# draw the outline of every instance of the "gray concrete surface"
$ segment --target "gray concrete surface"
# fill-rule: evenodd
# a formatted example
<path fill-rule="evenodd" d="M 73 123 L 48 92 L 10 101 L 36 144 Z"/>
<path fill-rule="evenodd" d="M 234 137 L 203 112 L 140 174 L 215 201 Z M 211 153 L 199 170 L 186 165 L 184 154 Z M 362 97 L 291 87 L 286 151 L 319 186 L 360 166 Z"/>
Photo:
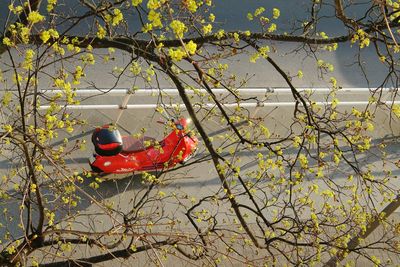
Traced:
<path fill-rule="evenodd" d="M 335 71 L 326 75 L 324 80 L 318 74 L 315 60 L 305 58 L 304 50 L 287 57 L 287 53 L 299 47 L 295 44 L 274 43 L 270 46 L 277 48 L 277 52 L 270 55 L 286 70 L 294 76 L 300 68 L 304 73 L 304 79 L 293 79 L 295 87 L 329 87 L 328 79 L 332 76 L 336 77 L 340 86 L 349 87 L 379 86 L 386 74 L 385 68 L 378 60 L 372 48 L 364 49 L 361 53 L 369 83 L 365 79 L 358 66 L 353 64 L 357 59 L 358 49 L 347 44 L 339 45 L 338 51 L 331 53 L 321 53 L 320 57 L 335 66 Z M 188 166 L 164 175 L 162 179 L 172 179 L 161 189 L 168 194 L 173 193 L 195 197 L 196 199 L 219 192 L 222 188 L 211 162 L 207 161 L 200 164 Z M 72 141 L 78 139 L 87 141 L 87 150 L 78 152 L 65 159 L 71 169 L 80 172 L 88 169 L 87 158 L 93 153 L 90 138 L 91 131 L 96 126 L 115 121 L 119 111 L 103 110 L 88 110 L 86 111 L 74 111 L 74 115 L 87 119 L 88 125 L 77 129 L 72 135 L 65 133 L 60 139 L 67 137 Z M 245 86 L 250 87 L 287 86 L 283 79 L 268 63 L 261 60 L 256 64 L 248 63 L 249 54 L 236 56 L 228 61 L 231 73 L 238 73 L 241 77 L 252 76 Z M 104 182 L 96 194 L 98 198 L 113 202 L 123 211 L 130 210 L 132 198 L 141 193 L 144 188 L 140 180 L 140 174 L 123 179 Z M 154 122 L 161 117 L 152 110 L 125 110 L 119 122 L 123 133 L 138 133 L 142 127 L 148 128 L 148 135 L 161 139 L 164 132 L 163 127 Z M 393 175 L 399 175 L 399 170 L 394 164 L 399 159 L 400 147 L 396 139 L 400 135 L 398 123 L 389 124 L 389 114 L 384 111 L 378 111 L 375 120 L 379 122 L 373 136 L 373 142 L 378 143 L 383 140 L 389 144 L 387 149 Z M 263 118 L 263 122 L 276 136 L 285 134 L 291 121 L 292 108 L 261 108 L 259 109 L 249 109 L 250 114 Z M 115 84 L 110 71 L 115 66 L 122 66 L 130 60 L 125 54 L 115 53 L 116 60 L 107 64 L 100 63 L 88 69 L 86 81 L 93 81 L 98 88 L 109 88 Z M 242 5 L 239 1 L 229 2 L 225 0 L 218 3 L 225 3 L 216 12 L 217 18 L 233 29 L 238 23 L 243 30 L 254 27 L 242 15 Z M 84 198 L 77 208 L 81 213 L 89 216 L 93 221 L 89 226 L 87 218 L 77 222 L 82 228 L 100 230 L 104 228 L 108 221 L 102 217 L 97 217 L 97 206 Z M 283 27 L 289 27 L 297 10 L 298 1 L 276 1 L 276 6 L 281 7 Z M 253 170 L 256 152 L 240 151 L 238 153 L 242 160 L 241 166 L 243 171 Z M 120 104 L 123 97 L 107 97 L 101 96 L 82 101 L 82 104 Z M 373 165 L 376 175 L 380 174 L 382 165 L 373 151 L 359 156 L 364 163 Z M 227 133 L 226 125 L 222 125 L 217 121 L 209 121 L 204 125 L 210 135 L 216 137 L 222 133 Z M 339 94 L 341 101 L 368 99 L 368 94 Z M 158 97 L 140 97 L 132 96 L 129 103 L 157 103 Z M 1 203 L 0 208 L 8 207 L 12 215 L 17 215 L 19 203 Z M 131 88 L 133 79 L 124 78 L 118 82 L 118 88 Z M 175 206 L 170 206 L 166 203 L 166 211 L 181 219 L 183 211 L 177 211 Z M 321 31 L 326 27 L 340 34 L 341 25 L 337 24 L 333 28 L 328 19 L 322 26 Z M 293 101 L 292 96 L 270 96 L 268 101 Z M 0 160 L 0 173 L 6 173 L 10 167 L 8 160 Z M 348 168 L 334 176 L 338 183 L 344 183 Z M 164 77 L 159 78 L 160 87 L 170 88 L 174 85 Z M 250 12 L 261 4 L 257 1 L 248 1 L 246 7 Z M 193 160 L 208 156 L 202 143 L 199 152 Z M 7 230 L 16 235 L 19 231 L 17 224 L 11 224 Z M 40 87 L 49 88 L 53 85 L 43 76 Z M 85 181 L 81 188 L 91 193 L 95 193 L 89 186 L 90 181 Z M 145 264 L 141 258 L 121 264 Z M 391 185 L 398 190 L 400 185 L 397 178 Z M 135 85 L 141 87 L 156 86 L 139 82 Z M 305 186 L 317 182 L 310 177 Z M 91 87 L 89 83 L 82 82 L 81 87 Z M 398 263 L 399 255 L 390 255 Z M 4 235 L 5 228 L 0 228 L 0 236 Z M 50 73 L 54 72 L 54 67 L 45 70 Z M 0 2 L 0 10 L 3 10 L 4 2 Z M 318 182 L 321 188 L 325 188 L 323 182 Z M 322 96 L 315 96 L 315 100 L 321 100 Z M 171 98 L 172 103 L 180 100 Z M 256 96 L 261 100 L 266 96 Z M 350 106 L 341 110 L 351 110 Z M 214 212 L 218 212 L 218 207 L 214 207 Z M 398 213 L 394 216 L 398 221 Z M 299 5 L 304 6 L 305 0 Z M 230 10 L 225 12 L 228 5 Z M 6 60 L 4 56 L 0 60 Z M 227 211 L 221 211 L 222 215 Z M 4 218 L 0 216 L 0 222 Z"/>

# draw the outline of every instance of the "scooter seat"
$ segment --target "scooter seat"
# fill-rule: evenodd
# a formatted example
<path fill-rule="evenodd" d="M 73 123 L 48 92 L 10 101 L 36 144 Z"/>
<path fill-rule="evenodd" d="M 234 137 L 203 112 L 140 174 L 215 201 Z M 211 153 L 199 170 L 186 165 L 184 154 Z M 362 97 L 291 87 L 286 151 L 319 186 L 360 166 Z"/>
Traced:
<path fill-rule="evenodd" d="M 148 148 L 149 146 L 146 147 L 145 143 L 149 142 L 153 145 L 154 144 L 156 140 L 153 138 L 145 136 L 144 137 L 136 138 L 135 138 L 131 136 L 123 136 L 122 139 L 123 145 L 122 152 L 130 153 L 143 151 L 144 150 Z"/>

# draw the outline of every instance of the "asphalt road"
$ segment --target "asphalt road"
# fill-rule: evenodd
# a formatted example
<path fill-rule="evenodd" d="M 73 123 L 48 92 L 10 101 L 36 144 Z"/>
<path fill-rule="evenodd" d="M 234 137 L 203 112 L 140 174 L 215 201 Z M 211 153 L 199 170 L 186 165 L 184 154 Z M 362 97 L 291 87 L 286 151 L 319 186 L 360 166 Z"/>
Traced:
<path fill-rule="evenodd" d="M 277 47 L 277 52 L 270 54 L 282 67 L 285 71 L 295 75 L 300 68 L 304 73 L 303 79 L 294 78 L 293 82 L 296 87 L 329 87 L 328 78 L 334 75 L 341 87 L 372 87 L 380 85 L 386 74 L 384 66 L 380 63 L 372 49 L 368 48 L 362 51 L 362 61 L 369 84 L 366 80 L 358 65 L 353 63 L 357 60 L 357 48 L 341 44 L 336 52 L 322 53 L 321 58 L 335 66 L 335 71 L 327 75 L 322 80 L 317 70 L 315 60 L 306 58 L 303 50 L 289 56 L 285 54 L 299 47 L 295 44 L 286 44 L 276 43 L 271 45 Z M 163 176 L 163 179 L 173 179 L 162 189 L 168 194 L 176 193 L 198 199 L 221 191 L 221 185 L 214 168 L 208 160 L 200 164 L 186 166 Z M 83 139 L 87 141 L 87 150 L 76 153 L 65 159 L 70 168 L 79 172 L 88 169 L 87 158 L 93 153 L 90 138 L 91 132 L 95 126 L 115 121 L 120 111 L 114 110 L 94 110 L 74 111 L 75 114 L 87 119 L 88 125 L 77 129 L 73 134 L 60 136 L 60 140 L 67 136 L 70 140 Z M 282 77 L 266 62 L 260 62 L 253 64 L 248 62 L 248 55 L 240 55 L 229 60 L 230 71 L 244 77 L 249 74 L 251 78 L 245 87 L 288 87 Z M 107 181 L 103 183 L 98 191 L 98 197 L 114 203 L 122 210 L 129 210 L 133 196 L 140 193 L 143 188 L 139 175 L 115 181 Z M 125 110 L 119 122 L 121 132 L 126 134 L 137 133 L 144 127 L 148 129 L 148 135 L 162 140 L 164 131 L 163 127 L 154 122 L 161 117 L 152 110 L 144 109 L 142 110 Z M 384 139 L 388 144 L 389 159 L 392 163 L 393 175 L 400 175 L 399 171 L 394 164 L 400 156 L 400 146 L 393 137 L 398 137 L 400 128 L 397 124 L 389 125 L 389 117 L 387 113 L 379 111 L 376 118 L 380 123 L 375 132 L 373 143 L 378 143 Z M 279 108 L 253 108 L 249 109 L 250 114 L 261 118 L 270 131 L 277 135 L 284 135 L 291 121 L 291 115 L 294 109 L 290 107 Z M 109 88 L 115 84 L 110 71 L 115 66 L 121 66 L 130 60 L 125 55 L 117 53 L 115 56 L 116 60 L 108 64 L 102 63 L 88 69 L 86 80 L 95 82 L 96 87 Z M 233 8 L 228 12 L 216 11 L 215 14 L 229 25 L 229 21 L 236 20 L 244 29 L 253 27 L 240 15 L 241 9 L 237 6 L 236 3 L 224 6 Z M 248 151 L 238 151 L 242 160 L 241 169 L 248 171 L 256 168 L 254 161 L 257 153 Z M 287 24 L 295 11 L 293 4 L 299 2 L 293 1 L 276 1 L 277 6 L 282 7 L 282 20 L 287 19 Z M 226 125 L 222 125 L 217 121 L 208 121 L 205 125 L 209 135 L 216 137 L 222 133 L 228 133 Z M 123 97 L 106 97 L 102 96 L 83 101 L 82 104 L 120 104 Z M 375 149 L 370 152 L 360 156 L 365 164 L 372 164 L 378 176 L 382 167 L 375 154 Z M 86 214 L 96 214 L 97 206 L 84 199 L 79 205 L 77 209 Z M 368 100 L 368 94 L 347 94 L 340 94 L 340 101 Z M 159 97 L 139 97 L 133 96 L 130 100 L 130 104 L 141 103 L 157 103 Z M 84 226 L 100 230 L 108 221 L 97 218 L 94 224 Z M 118 84 L 117 88 L 132 88 L 132 79 L 123 78 Z M 336 181 L 344 183 L 349 171 L 345 169 L 340 173 L 334 174 Z M 293 101 L 292 96 L 271 96 L 269 101 Z M 171 88 L 174 84 L 161 76 L 159 83 L 161 88 Z M 3 203 L 3 206 L 14 207 L 9 209 L 17 215 L 19 203 Z M 176 212 L 176 206 L 166 206 L 167 212 L 174 213 L 179 217 L 183 216 L 182 211 Z M 0 161 L 0 173 L 6 172 L 10 166 L 7 161 Z M 193 161 L 208 155 L 201 143 L 199 152 Z M 247 6 L 251 11 L 260 4 L 256 1 L 249 1 Z M 52 83 L 44 78 L 41 84 L 44 88 L 50 88 Z M 93 192 L 88 182 L 84 182 L 83 189 L 88 191 Z M 14 235 L 18 230 L 17 225 L 12 225 L 9 229 Z M 149 86 L 139 82 L 135 85 L 145 88 Z M 399 182 L 395 181 L 392 187 L 399 188 Z M 322 191 L 325 186 L 323 182 L 318 181 Z M 305 185 L 316 183 L 312 178 Z M 83 82 L 80 87 L 91 87 Z M 0 235 L 4 235 L 4 228 L 1 228 Z M 258 95 L 258 99 L 263 99 L 265 95 Z M 336 24 L 338 33 L 341 26 Z M 351 110 L 350 106 L 342 109 Z M 315 96 L 316 99 L 324 98 Z M 54 70 L 49 69 L 50 74 Z"/>

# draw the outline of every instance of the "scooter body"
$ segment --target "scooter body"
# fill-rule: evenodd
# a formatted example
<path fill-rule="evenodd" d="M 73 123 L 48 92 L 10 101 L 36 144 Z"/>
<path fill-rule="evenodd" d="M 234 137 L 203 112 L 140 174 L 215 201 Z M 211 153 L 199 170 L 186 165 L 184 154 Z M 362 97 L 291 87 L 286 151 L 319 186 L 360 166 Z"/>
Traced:
<path fill-rule="evenodd" d="M 170 134 L 165 137 L 162 141 L 157 142 L 152 138 L 147 137 L 136 139 L 129 136 L 122 137 L 122 148 L 120 152 L 114 155 L 105 155 L 93 154 L 93 160 L 89 162 L 94 172 L 105 174 L 115 174 L 130 173 L 140 171 L 159 171 L 168 169 L 179 163 L 183 163 L 192 157 L 196 150 L 198 143 L 198 139 L 187 130 L 187 119 L 180 119 L 170 123 L 173 129 Z M 98 153 L 98 145 L 95 138 L 91 138 L 94 144 Z"/>

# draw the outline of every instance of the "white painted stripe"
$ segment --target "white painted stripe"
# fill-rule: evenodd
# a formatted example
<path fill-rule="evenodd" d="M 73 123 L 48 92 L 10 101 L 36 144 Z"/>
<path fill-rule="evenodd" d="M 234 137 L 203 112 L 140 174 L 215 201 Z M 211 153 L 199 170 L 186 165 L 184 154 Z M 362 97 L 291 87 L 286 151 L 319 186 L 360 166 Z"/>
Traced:
<path fill-rule="evenodd" d="M 267 88 L 240 88 L 235 91 L 242 95 L 257 94 L 287 94 L 291 93 L 291 88 L 269 87 Z M 79 95 L 91 96 L 96 95 L 124 95 L 128 93 L 130 89 L 123 89 L 119 88 L 110 90 L 108 89 L 77 89 L 75 92 Z M 163 93 L 171 95 L 178 95 L 179 93 L 177 89 L 169 88 L 163 89 L 140 89 L 133 91 L 135 95 L 149 95 Z M 361 93 L 372 92 L 378 89 L 362 88 L 342 88 L 337 90 L 338 93 Z M 314 93 L 318 94 L 323 93 L 328 93 L 333 90 L 329 88 L 297 88 L 298 91 L 303 93 L 308 91 Z M 50 89 L 46 90 L 42 89 L 41 92 L 45 94 L 53 94 L 62 93 L 63 90 L 54 89 Z M 220 88 L 212 89 L 215 94 L 224 94 L 229 92 L 229 90 Z M 381 90 L 385 92 L 393 92 L 397 91 L 396 88 L 383 88 L 377 90 L 379 91 Z M 187 94 L 194 94 L 195 91 L 189 89 L 185 89 Z M 196 92 L 207 93 L 206 89 L 197 89 Z"/>
<path fill-rule="evenodd" d="M 251 102 L 253 103 L 240 103 L 239 106 L 244 108 L 267 107 L 290 107 L 295 105 L 295 102 L 261 102 L 257 103 Z M 91 110 L 95 109 L 106 110 L 117 110 L 122 109 L 120 105 L 70 105 L 65 107 L 66 109 L 73 110 Z M 124 109 L 154 109 L 158 107 L 169 108 L 174 108 L 178 107 L 184 109 L 186 105 L 182 104 L 135 104 L 133 105 L 127 105 Z M 347 101 L 337 103 L 337 106 L 360 106 L 369 104 L 369 101 Z M 201 105 L 197 104 L 193 105 L 196 107 L 203 107 L 212 108 L 217 106 L 212 103 L 205 103 Z M 227 103 L 222 105 L 227 108 L 231 108 L 238 107 L 238 103 Z M 400 101 L 387 101 L 379 103 L 381 104 L 391 105 L 394 104 L 400 104 Z M 332 102 L 315 102 L 315 105 L 322 106 L 332 105 Z M 50 108 L 50 106 L 40 106 L 39 110 L 46 110 Z"/>

